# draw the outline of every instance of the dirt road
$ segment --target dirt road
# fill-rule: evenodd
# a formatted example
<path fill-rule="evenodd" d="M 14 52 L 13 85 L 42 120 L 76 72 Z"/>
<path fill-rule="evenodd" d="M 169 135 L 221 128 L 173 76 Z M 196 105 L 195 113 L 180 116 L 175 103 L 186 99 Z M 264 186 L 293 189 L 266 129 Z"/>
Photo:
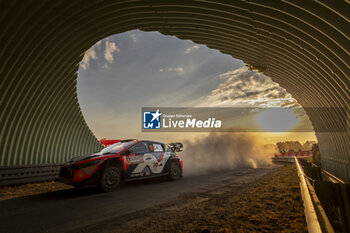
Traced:
<path fill-rule="evenodd" d="M 216 203 L 218 209 L 225 209 L 225 203 L 229 205 L 233 199 L 231 197 L 239 196 L 246 187 L 270 175 L 280 168 L 267 167 L 258 169 L 241 168 L 230 171 L 198 176 L 189 177 L 173 182 L 161 180 L 156 181 L 129 183 L 115 193 L 98 193 L 94 188 L 76 189 L 69 189 L 0 201 L 0 231 L 8 233 L 15 232 L 144 232 L 148 230 L 152 232 L 163 232 L 167 229 L 171 232 L 177 231 L 183 232 L 178 224 L 169 229 L 165 224 L 171 224 L 178 215 L 180 220 L 184 218 L 198 219 L 203 214 L 219 215 L 225 213 L 218 211 L 213 212 L 213 202 Z M 198 225 L 187 225 L 186 231 L 196 231 L 210 227 L 210 225 Z M 189 207 L 193 213 L 185 216 L 181 213 Z M 208 201 L 212 206 L 205 206 Z M 205 209 L 197 208 L 191 208 L 201 206 Z M 302 212 L 302 208 L 296 211 Z"/>

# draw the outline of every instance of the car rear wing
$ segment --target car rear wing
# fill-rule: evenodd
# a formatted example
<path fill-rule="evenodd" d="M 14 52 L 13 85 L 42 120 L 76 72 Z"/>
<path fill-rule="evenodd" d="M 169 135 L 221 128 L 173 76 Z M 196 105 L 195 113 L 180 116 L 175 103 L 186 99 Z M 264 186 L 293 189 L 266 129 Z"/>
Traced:
<path fill-rule="evenodd" d="M 107 147 L 113 144 L 120 142 L 122 140 L 116 139 L 110 139 L 102 138 L 100 141 L 101 144 L 105 147 Z"/>
<path fill-rule="evenodd" d="M 170 146 L 172 151 L 175 152 L 181 152 L 183 147 L 183 144 L 179 142 L 175 142 L 177 143 L 169 143 Z"/>

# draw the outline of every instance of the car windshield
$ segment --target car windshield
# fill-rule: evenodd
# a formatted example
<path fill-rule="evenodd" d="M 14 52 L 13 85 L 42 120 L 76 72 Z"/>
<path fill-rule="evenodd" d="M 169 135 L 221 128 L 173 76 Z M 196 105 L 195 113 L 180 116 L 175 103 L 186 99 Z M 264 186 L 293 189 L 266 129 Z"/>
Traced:
<path fill-rule="evenodd" d="M 105 148 L 99 153 L 104 154 L 110 153 L 111 154 L 115 154 L 120 152 L 136 141 L 134 139 L 133 141 L 121 142 L 116 143 Z"/>

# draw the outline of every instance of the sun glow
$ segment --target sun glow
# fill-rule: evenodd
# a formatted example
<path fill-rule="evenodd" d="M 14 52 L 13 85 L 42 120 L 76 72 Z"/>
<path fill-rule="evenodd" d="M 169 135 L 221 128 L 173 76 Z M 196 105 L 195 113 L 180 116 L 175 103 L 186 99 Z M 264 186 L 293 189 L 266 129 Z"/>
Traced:
<path fill-rule="evenodd" d="M 269 109 L 264 111 L 258 115 L 257 119 L 263 129 L 269 132 L 286 132 L 296 126 L 299 121 L 296 116 L 292 109 L 275 108 L 271 108 Z"/>

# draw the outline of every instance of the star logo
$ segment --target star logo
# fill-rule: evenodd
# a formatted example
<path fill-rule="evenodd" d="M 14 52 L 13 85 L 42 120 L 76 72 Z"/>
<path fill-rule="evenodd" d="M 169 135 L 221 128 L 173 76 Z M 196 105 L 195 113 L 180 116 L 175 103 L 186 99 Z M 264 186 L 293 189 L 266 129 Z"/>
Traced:
<path fill-rule="evenodd" d="M 143 128 L 146 129 L 160 129 L 161 127 L 161 117 L 162 113 L 161 113 L 158 108 L 156 111 L 143 111 Z"/>
<path fill-rule="evenodd" d="M 151 121 L 152 123 L 156 118 L 158 122 L 159 120 L 159 116 L 161 116 L 161 112 L 160 114 L 159 109 L 156 109 L 158 110 L 154 113 L 151 113 L 151 114 L 153 117 Z"/>

